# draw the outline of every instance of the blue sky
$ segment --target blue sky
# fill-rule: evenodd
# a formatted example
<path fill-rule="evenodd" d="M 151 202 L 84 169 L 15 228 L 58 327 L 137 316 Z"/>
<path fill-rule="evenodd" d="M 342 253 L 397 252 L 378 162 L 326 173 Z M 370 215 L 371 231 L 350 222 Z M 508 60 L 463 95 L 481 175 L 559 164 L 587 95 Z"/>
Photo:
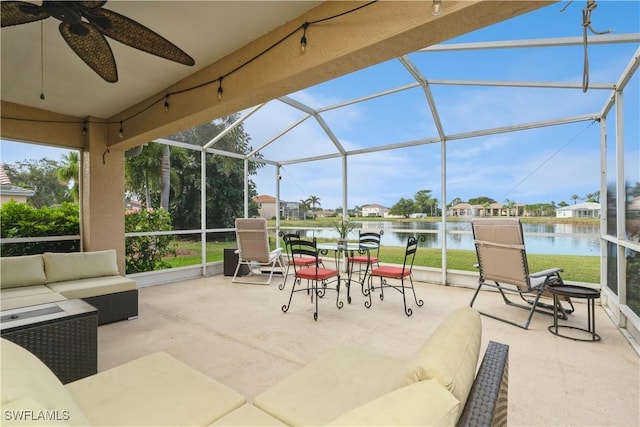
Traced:
<path fill-rule="evenodd" d="M 580 122 L 572 124 L 447 142 L 447 200 L 487 196 L 504 203 L 505 199 L 526 203 L 570 201 L 572 194 L 582 196 L 600 189 L 600 131 L 598 123 Z M 609 92 L 600 90 L 507 88 L 433 85 L 431 88 L 446 135 L 452 135 L 484 129 L 596 113 L 601 110 Z M 554 48 L 504 49 L 487 51 L 412 53 L 409 58 L 428 80 L 448 79 L 565 82 L 582 82 L 584 53 L 582 46 Z M 432 190 L 433 196 L 441 200 L 441 144 L 428 144 L 423 146 L 351 156 L 348 167 L 348 207 L 373 203 L 390 207 L 401 198 L 411 198 L 421 189 Z M 416 88 L 323 113 L 324 119 L 346 150 L 362 149 L 438 136 L 423 90 Z M 587 1 L 575 0 L 562 12 L 565 1 L 458 38 L 448 43 L 582 36 L 582 9 Z M 416 82 L 399 61 L 392 60 L 295 93 L 290 96 L 316 109 Z M 339 158 L 282 167 L 281 198 L 288 201 L 299 201 L 313 195 L 319 197 L 323 208 L 330 209 L 342 206 L 342 164 Z M 337 152 L 316 121 L 310 118 L 261 152 L 267 159 L 288 160 Z M 302 117 L 303 113 L 273 100 L 245 122 L 245 130 L 251 135 L 253 147 L 260 146 Z M 591 84 L 615 82 L 637 48 L 637 44 L 589 46 L 589 76 Z M 592 27 L 599 31 L 612 29 L 614 34 L 640 32 L 640 3 L 636 1 L 600 1 L 592 14 Z M 636 75 L 625 92 L 625 128 L 627 169 L 637 174 L 640 159 L 639 86 L 640 77 Z M 10 163 L 26 159 L 61 158 L 60 150 L 2 141 L 0 161 Z M 260 194 L 275 195 L 275 168 L 266 165 L 254 179 Z M 612 114 L 609 120 L 610 141 L 615 134 L 615 120 Z M 628 176 L 629 180 L 640 181 L 639 176 Z"/>
<path fill-rule="evenodd" d="M 447 200 L 487 196 L 503 203 L 506 199 L 526 203 L 571 201 L 571 195 L 584 196 L 600 189 L 600 131 L 598 123 L 580 122 L 574 124 L 447 142 Z M 598 113 L 610 91 L 570 89 L 499 88 L 432 85 L 431 89 L 446 134 L 450 135 L 490 128 Z M 548 49 L 511 49 L 410 54 L 409 58 L 428 80 L 441 79 L 567 82 L 582 82 L 584 54 L 581 46 Z M 360 155 L 350 157 L 348 169 L 348 207 L 372 203 L 391 206 L 401 198 L 411 198 L 421 189 L 432 190 L 433 196 L 441 200 L 441 144 L 430 144 L 418 147 Z M 392 144 L 438 136 L 422 89 L 416 88 L 326 113 L 322 116 L 347 150 Z M 559 12 L 566 3 L 556 4 L 450 41 L 449 43 L 582 36 L 582 9 L 587 2 L 575 1 L 563 12 Z M 295 93 L 290 96 L 315 108 L 320 108 L 412 83 L 413 79 L 397 59 Z M 342 167 L 339 159 L 283 166 L 280 197 L 296 202 L 311 195 L 320 196 L 322 208 L 342 207 L 341 189 Z M 262 152 L 267 159 L 289 159 L 336 152 L 315 120 L 309 119 Z M 637 44 L 589 46 L 590 83 L 615 83 L 637 48 Z M 638 1 L 600 1 L 592 15 L 592 27 L 597 30 L 614 29 L 613 34 L 640 32 L 640 15 Z M 257 147 L 303 115 L 281 104 L 272 103 L 252 116 L 245 124 Z M 625 155 L 635 166 L 627 169 L 638 172 L 638 82 L 636 75 L 625 96 L 625 127 L 627 147 L 635 147 Z M 259 192 L 275 195 L 274 169 L 266 166 L 257 179 Z M 610 115 L 609 131 L 614 132 L 614 115 Z"/>

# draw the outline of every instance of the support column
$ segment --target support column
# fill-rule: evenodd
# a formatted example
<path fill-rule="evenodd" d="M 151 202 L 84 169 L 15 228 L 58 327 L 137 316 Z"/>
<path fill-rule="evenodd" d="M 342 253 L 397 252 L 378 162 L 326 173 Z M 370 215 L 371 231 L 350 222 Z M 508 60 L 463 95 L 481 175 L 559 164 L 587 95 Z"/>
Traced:
<path fill-rule="evenodd" d="M 83 251 L 91 251 L 113 249 L 117 250 L 117 258 L 118 268 L 121 274 L 125 274 L 125 258 L 124 215 L 125 211 L 124 198 L 124 151 L 107 147 L 107 135 L 106 126 L 100 124 L 88 123 L 85 145 L 82 151 L 81 202 L 81 228 Z M 98 121 L 91 118 L 92 122 Z"/>

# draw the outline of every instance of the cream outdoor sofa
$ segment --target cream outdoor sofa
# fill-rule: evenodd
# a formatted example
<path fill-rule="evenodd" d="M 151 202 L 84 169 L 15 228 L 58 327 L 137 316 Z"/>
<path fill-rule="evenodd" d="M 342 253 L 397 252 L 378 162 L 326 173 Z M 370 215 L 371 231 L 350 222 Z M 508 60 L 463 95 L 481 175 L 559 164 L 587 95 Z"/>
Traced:
<path fill-rule="evenodd" d="M 64 253 L 46 253 L 39 255 L 8 257 L 0 257 L 0 278 L 1 298 L 0 303 L 3 310 L 78 298 L 84 300 L 98 309 L 98 325 L 136 317 L 138 313 L 138 293 L 135 281 L 119 274 L 115 250 L 104 251 Z"/>
<path fill-rule="evenodd" d="M 507 404 L 506 395 L 508 363 L 508 345 L 490 342 L 477 375 L 476 370 L 481 344 L 481 324 L 478 312 L 463 306 L 447 318 L 410 360 L 401 360 L 350 346 L 339 346 L 256 397 L 251 405 L 242 395 L 162 352 L 154 353 L 86 378 L 64 385 L 33 355 L 9 341 L 2 339 L 2 409 L 4 426 L 14 423 L 17 414 L 54 418 L 66 425 L 138 426 L 143 425 L 243 425 L 321 425 L 360 426 L 383 425 L 403 426 L 506 425 Z M 28 420 L 28 424 L 42 425 L 51 423 Z"/>

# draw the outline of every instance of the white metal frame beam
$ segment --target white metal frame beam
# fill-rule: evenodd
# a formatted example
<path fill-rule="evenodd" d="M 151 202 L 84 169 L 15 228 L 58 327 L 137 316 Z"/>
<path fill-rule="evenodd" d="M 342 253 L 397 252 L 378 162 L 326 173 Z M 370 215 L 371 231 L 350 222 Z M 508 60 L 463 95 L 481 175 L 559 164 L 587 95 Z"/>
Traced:
<path fill-rule="evenodd" d="M 249 161 L 255 161 L 275 166 L 278 198 L 280 193 L 279 179 L 281 166 L 338 158 L 342 158 L 343 190 L 343 213 L 347 213 L 347 169 L 349 156 L 406 148 L 441 142 L 441 155 L 443 207 L 445 206 L 446 188 L 446 143 L 452 141 L 586 121 L 603 121 L 602 125 L 606 126 L 606 116 L 621 98 L 622 92 L 640 65 L 640 48 L 638 48 L 616 83 L 591 83 L 588 89 L 612 91 L 599 112 L 577 116 L 525 123 L 448 135 L 444 130 L 430 86 L 435 85 L 461 86 L 504 87 L 516 87 L 575 90 L 582 89 L 582 83 L 559 82 L 466 80 L 442 79 L 428 80 L 406 54 L 397 58 L 416 82 L 316 109 L 288 96 L 281 97 L 277 100 L 306 114 L 273 137 L 265 141 L 248 154 L 234 153 L 212 148 L 221 138 L 265 105 L 261 104 L 253 108 L 202 147 L 163 139 L 155 141 L 165 144 L 197 150 L 208 153 L 236 158 L 244 161 L 246 182 Z M 410 141 L 406 141 L 347 151 L 322 116 L 322 113 L 419 87 L 422 88 L 436 127 L 437 136 Z M 338 152 L 289 160 L 265 159 L 256 157 L 258 153 L 306 121 L 309 117 L 313 117 L 323 130 Z M 493 49 L 538 48 L 581 45 L 585 42 L 582 37 L 567 37 L 561 38 L 518 40 L 491 42 L 442 44 L 419 50 L 417 54 L 437 52 Z M 589 45 L 604 44 L 636 43 L 640 42 L 640 33 L 617 35 L 603 35 L 593 36 L 588 39 Z M 443 242 L 443 282 L 446 283 L 446 244 Z M 245 216 L 247 214 L 248 204 L 247 195 L 245 194 Z M 279 227 L 279 210 L 276 216 Z M 618 114 L 623 114 L 618 106 Z M 206 178 L 203 171 L 203 183 Z M 245 193 L 248 187 L 245 181 Z"/>

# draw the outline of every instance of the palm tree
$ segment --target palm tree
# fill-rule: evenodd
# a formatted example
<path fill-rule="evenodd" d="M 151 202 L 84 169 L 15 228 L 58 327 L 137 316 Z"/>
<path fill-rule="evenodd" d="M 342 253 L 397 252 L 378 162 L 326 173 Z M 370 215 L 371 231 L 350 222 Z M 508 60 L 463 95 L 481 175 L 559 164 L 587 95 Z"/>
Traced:
<path fill-rule="evenodd" d="M 309 196 L 307 200 L 307 204 L 311 207 L 313 211 L 317 210 L 316 207 L 316 205 L 320 206 L 320 198 L 316 196 L 312 195 L 310 196 Z M 315 211 L 314 213 L 314 218 L 315 216 Z"/>
<path fill-rule="evenodd" d="M 597 192 L 587 194 L 585 197 L 586 201 L 591 202 L 598 203 L 600 200 L 600 191 L 595 191 Z"/>
<path fill-rule="evenodd" d="M 574 205 L 576 204 L 578 199 L 580 199 L 580 196 L 573 194 L 575 195 L 573 195 L 569 198 L 574 201 Z"/>
<path fill-rule="evenodd" d="M 306 219 L 306 213 L 309 209 L 309 205 L 307 200 L 300 200 L 299 203 L 299 207 L 302 212 L 304 216 L 305 221 Z"/>
<path fill-rule="evenodd" d="M 515 205 L 515 202 L 509 199 L 505 199 L 504 202 L 504 203 L 507 207 L 507 216 L 511 216 L 512 210 Z"/>
<path fill-rule="evenodd" d="M 75 203 L 78 203 L 79 199 L 79 186 L 78 182 L 79 174 L 79 155 L 77 151 L 71 151 L 67 154 L 64 154 L 62 164 L 59 168 L 56 169 L 56 176 L 61 183 L 68 186 L 70 182 L 74 182 L 71 188 L 71 194 Z"/>
<path fill-rule="evenodd" d="M 168 211 L 169 209 L 169 200 L 171 184 L 171 150 L 169 145 L 163 145 L 160 166 L 161 170 L 160 179 L 160 207 Z"/>
<path fill-rule="evenodd" d="M 141 198 L 145 197 L 145 204 L 147 208 L 153 207 L 152 194 L 157 192 L 160 188 L 160 183 L 161 169 L 160 164 L 162 145 L 155 143 L 149 143 L 138 153 L 134 156 L 127 158 L 125 165 L 125 174 L 126 178 L 125 185 L 127 190 Z"/>

